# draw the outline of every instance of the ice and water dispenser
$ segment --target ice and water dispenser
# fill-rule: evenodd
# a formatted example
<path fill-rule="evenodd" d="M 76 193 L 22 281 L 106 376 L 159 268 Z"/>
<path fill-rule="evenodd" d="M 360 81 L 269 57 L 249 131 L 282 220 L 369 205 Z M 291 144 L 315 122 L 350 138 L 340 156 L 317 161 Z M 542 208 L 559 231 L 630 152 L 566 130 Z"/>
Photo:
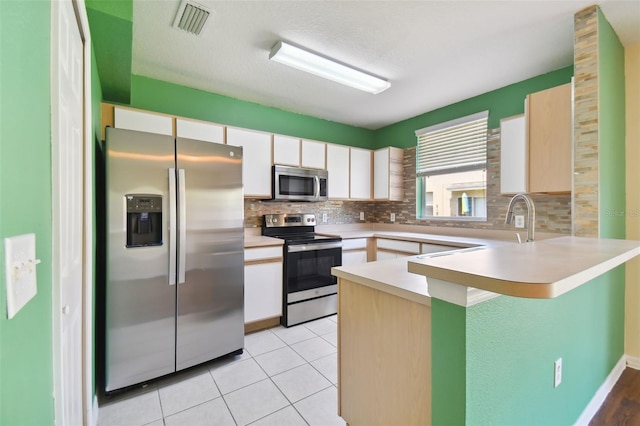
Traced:
<path fill-rule="evenodd" d="M 126 204 L 126 218 L 127 222 L 126 237 L 126 247 L 136 247 L 155 246 L 163 244 L 162 235 L 162 196 L 158 195 L 142 194 L 125 194 Z"/>

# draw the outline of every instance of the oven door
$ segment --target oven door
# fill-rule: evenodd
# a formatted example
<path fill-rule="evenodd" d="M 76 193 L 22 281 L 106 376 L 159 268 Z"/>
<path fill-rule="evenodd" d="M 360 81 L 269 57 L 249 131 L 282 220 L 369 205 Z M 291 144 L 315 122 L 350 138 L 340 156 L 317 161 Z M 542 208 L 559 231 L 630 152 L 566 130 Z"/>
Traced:
<path fill-rule="evenodd" d="M 302 244 L 288 245 L 286 249 L 285 264 L 284 290 L 289 294 L 336 284 L 337 280 L 331 273 L 331 268 L 342 264 L 342 242 L 338 241 L 331 242 L 314 242 L 306 244 Z"/>

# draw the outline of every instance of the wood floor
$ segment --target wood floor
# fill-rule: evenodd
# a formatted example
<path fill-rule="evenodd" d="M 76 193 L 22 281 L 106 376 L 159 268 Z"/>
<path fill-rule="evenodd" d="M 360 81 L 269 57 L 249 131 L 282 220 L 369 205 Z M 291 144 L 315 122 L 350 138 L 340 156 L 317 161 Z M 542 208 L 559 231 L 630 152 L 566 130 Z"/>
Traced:
<path fill-rule="evenodd" d="M 627 367 L 599 410 L 589 424 L 590 426 L 613 425 L 617 426 L 628 425 L 640 425 L 640 371 Z"/>

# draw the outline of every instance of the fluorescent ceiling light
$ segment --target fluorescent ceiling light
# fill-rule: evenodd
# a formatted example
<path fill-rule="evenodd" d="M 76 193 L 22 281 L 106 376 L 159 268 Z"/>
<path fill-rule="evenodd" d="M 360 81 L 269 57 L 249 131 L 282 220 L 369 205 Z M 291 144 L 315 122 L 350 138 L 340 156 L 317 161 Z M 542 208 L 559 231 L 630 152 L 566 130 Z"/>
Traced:
<path fill-rule="evenodd" d="M 348 86 L 374 94 L 378 94 L 390 87 L 390 82 L 338 63 L 310 52 L 283 42 L 279 41 L 272 49 L 269 56 L 270 59 L 292 67 Z"/>

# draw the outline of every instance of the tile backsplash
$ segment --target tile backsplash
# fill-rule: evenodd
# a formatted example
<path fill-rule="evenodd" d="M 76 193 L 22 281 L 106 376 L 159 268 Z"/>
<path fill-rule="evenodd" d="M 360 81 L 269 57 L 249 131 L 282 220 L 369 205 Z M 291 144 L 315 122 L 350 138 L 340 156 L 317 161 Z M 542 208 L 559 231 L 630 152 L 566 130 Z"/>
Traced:
<path fill-rule="evenodd" d="M 245 198 L 245 227 L 260 227 L 262 223 L 262 215 L 270 213 L 315 213 L 319 225 L 323 224 L 323 214 L 327 215 L 327 224 L 374 223 L 390 223 L 390 214 L 395 213 L 395 223 L 404 224 L 500 230 L 511 230 L 515 228 L 504 225 L 507 206 L 511 197 L 499 194 L 500 176 L 500 129 L 493 129 L 488 132 L 487 159 L 487 221 L 465 221 L 416 219 L 415 204 L 416 200 L 415 157 L 415 147 L 405 149 L 403 161 L 404 169 L 403 175 L 404 199 L 398 202 L 348 201 L 331 201 L 319 203 L 274 201 Z M 532 195 L 536 209 L 536 231 L 571 234 L 571 194 L 547 195 Z M 360 220 L 360 212 L 365 212 L 365 221 Z"/>

